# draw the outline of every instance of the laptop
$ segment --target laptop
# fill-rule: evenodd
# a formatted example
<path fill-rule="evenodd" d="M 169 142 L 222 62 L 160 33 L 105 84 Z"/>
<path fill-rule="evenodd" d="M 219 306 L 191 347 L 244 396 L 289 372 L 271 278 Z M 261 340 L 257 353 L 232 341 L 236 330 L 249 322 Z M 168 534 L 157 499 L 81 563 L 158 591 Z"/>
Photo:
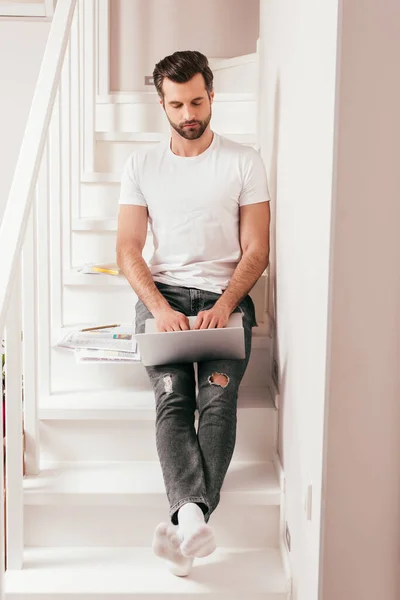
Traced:
<path fill-rule="evenodd" d="M 224 359 L 245 359 L 245 346 L 243 322 L 242 313 L 232 313 L 225 328 L 201 329 L 193 330 L 197 316 L 188 316 L 190 330 L 167 332 L 157 332 L 155 318 L 145 319 L 145 333 L 135 335 L 139 347 L 142 363 L 146 366 L 152 366 L 183 362 L 197 362 L 205 360 Z"/>

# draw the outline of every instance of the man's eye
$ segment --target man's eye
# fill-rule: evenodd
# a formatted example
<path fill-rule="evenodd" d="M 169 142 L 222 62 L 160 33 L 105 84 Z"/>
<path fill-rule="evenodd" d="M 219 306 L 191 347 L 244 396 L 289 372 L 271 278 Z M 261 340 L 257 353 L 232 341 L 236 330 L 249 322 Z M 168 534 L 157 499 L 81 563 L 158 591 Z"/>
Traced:
<path fill-rule="evenodd" d="M 196 102 L 198 103 L 193 103 L 194 106 L 198 106 L 202 103 L 200 102 Z"/>

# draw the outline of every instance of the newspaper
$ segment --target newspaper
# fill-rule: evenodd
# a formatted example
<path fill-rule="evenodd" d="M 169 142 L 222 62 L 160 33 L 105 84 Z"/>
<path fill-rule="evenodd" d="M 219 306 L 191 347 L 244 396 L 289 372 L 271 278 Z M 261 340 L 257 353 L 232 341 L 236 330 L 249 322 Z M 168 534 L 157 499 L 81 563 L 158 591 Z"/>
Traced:
<path fill-rule="evenodd" d="M 131 363 L 140 361 L 140 356 L 139 351 L 133 353 L 130 352 L 111 350 L 83 349 L 74 350 L 77 363 L 100 362 L 123 363 Z"/>
<path fill-rule="evenodd" d="M 118 326 L 118 327 L 88 331 L 73 330 L 68 332 L 56 343 L 56 347 L 65 348 L 72 350 L 94 350 L 113 351 L 137 354 L 137 343 L 134 334 L 133 326 Z"/>

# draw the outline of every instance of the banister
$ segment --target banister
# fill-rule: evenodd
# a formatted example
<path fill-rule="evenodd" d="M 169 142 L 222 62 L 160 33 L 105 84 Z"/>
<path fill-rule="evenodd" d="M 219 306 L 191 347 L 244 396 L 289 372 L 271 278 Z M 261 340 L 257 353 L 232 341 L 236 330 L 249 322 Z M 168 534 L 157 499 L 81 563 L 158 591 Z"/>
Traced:
<path fill-rule="evenodd" d="M 77 0 L 58 0 L 43 59 L 17 163 L 0 230 L 0 255 L 1 259 L 0 282 L 0 334 L 3 334 L 17 263 L 20 258 L 35 186 L 41 162 L 55 99 L 61 76 L 61 72 L 65 54 L 70 35 L 71 25 Z"/>
<path fill-rule="evenodd" d="M 77 0 L 58 0 L 35 90 L 0 230 L 0 255 L 1 259 L 0 282 L 0 340 L 7 328 L 6 349 L 8 353 L 7 370 L 7 503 L 11 507 L 7 511 L 7 567 L 17 569 L 22 568 L 23 558 L 23 485 L 21 436 L 22 398 L 28 407 L 28 415 L 34 437 L 35 416 L 37 408 L 35 363 L 31 356 L 35 349 L 36 334 L 32 320 L 37 306 L 24 307 L 24 315 L 28 320 L 24 334 L 25 356 L 22 362 L 21 334 L 22 300 L 21 285 L 21 263 L 25 268 L 24 291 L 35 304 L 35 287 L 32 283 L 35 276 L 35 249 L 29 241 L 33 230 L 28 229 L 29 218 L 33 218 L 32 211 L 34 198 L 47 141 L 57 93 L 60 86 L 65 55 L 71 35 L 71 31 Z M 3 484 L 4 470 L 4 451 L 1 443 L 0 455 L 0 600 L 4 599 L 4 540 L 5 536 L 4 513 L 6 503 Z M 2 429 L 3 413 L 0 417 L 0 428 Z M 24 375 L 23 390 L 20 386 Z M 0 381 L 0 399 L 2 394 Z M 34 256 L 29 256 L 30 250 Z"/>

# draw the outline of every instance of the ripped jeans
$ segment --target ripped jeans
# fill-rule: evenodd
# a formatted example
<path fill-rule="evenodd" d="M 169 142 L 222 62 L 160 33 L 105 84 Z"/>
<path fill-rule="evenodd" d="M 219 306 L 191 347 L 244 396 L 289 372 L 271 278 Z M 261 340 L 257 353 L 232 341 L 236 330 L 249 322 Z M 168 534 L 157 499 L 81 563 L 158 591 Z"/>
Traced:
<path fill-rule="evenodd" d="M 245 372 L 251 351 L 252 327 L 256 325 L 254 304 L 250 296 L 246 297 L 233 312 L 242 312 L 245 335 L 246 358 L 242 360 L 211 360 L 197 363 L 198 392 L 196 401 L 196 382 L 193 362 L 145 367 L 155 392 L 156 410 L 156 445 L 170 507 L 169 515 L 173 524 L 178 525 L 178 510 L 184 504 L 189 502 L 198 504 L 204 513 L 206 523 L 219 503 L 221 488 L 233 454 L 236 438 L 238 388 Z M 197 315 L 199 311 L 210 309 L 219 298 L 219 294 L 194 288 L 175 286 L 154 282 L 158 289 L 173 309 L 181 312 L 187 316 Z M 144 333 L 145 319 L 154 317 L 142 301 L 138 300 L 136 307 L 136 333 Z M 213 375 L 225 374 L 226 384 L 213 382 Z M 197 433 L 195 429 L 195 411 L 197 407 L 199 415 Z"/>

